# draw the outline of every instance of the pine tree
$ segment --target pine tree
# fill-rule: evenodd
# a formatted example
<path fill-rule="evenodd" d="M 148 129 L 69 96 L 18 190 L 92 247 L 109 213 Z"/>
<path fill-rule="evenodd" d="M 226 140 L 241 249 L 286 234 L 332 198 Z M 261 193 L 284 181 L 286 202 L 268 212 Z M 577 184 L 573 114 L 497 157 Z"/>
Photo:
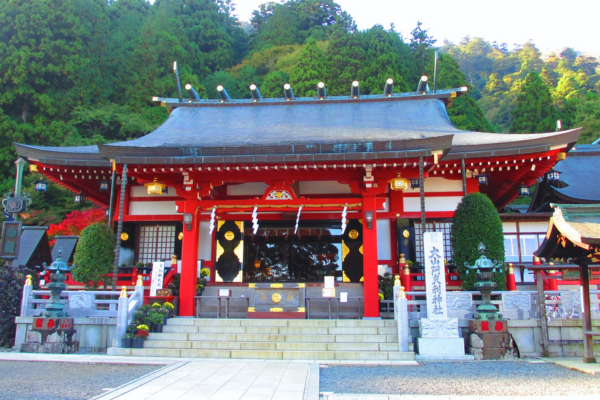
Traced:
<path fill-rule="evenodd" d="M 410 90 L 406 80 L 409 74 L 409 70 L 405 65 L 398 51 L 395 51 L 394 46 L 393 37 L 398 35 L 394 32 L 388 32 L 380 25 L 375 25 L 374 27 L 366 31 L 363 35 L 366 45 L 366 57 L 364 73 L 365 78 L 364 85 L 361 85 L 361 92 L 368 94 L 378 94 L 383 93 L 384 86 L 388 78 L 392 78 L 394 82 L 394 92 L 405 92 Z"/>
<path fill-rule="evenodd" d="M 317 96 L 317 84 L 325 80 L 329 66 L 321 50 L 318 46 L 316 40 L 311 37 L 307 41 L 301 57 L 298 63 L 295 67 L 290 76 L 290 82 L 296 96 L 301 97 L 310 97 Z M 323 82 L 325 83 L 327 88 L 327 82 Z"/>
<path fill-rule="evenodd" d="M 353 23 L 349 28 L 343 25 L 338 25 L 332 35 L 329 45 L 329 50 L 327 54 L 327 59 L 330 65 L 328 76 L 329 92 L 332 95 L 348 95 L 353 81 L 356 80 L 361 81 L 364 64 L 366 56 L 361 39 L 357 31 L 356 25 Z"/>
<path fill-rule="evenodd" d="M 517 98 L 515 109 L 511 112 L 515 119 L 510 128 L 510 133 L 537 133 L 553 131 L 555 128 L 558 114 L 552 103 L 552 99 L 549 88 L 543 81 L 539 74 L 535 72 L 531 72 L 526 76 L 525 81 Z"/>
<path fill-rule="evenodd" d="M 289 75 L 283 72 L 279 71 L 275 71 L 268 74 L 265 78 L 261 87 L 260 88 L 262 96 L 266 98 L 280 98 L 284 97 L 283 87 L 289 80 Z"/>

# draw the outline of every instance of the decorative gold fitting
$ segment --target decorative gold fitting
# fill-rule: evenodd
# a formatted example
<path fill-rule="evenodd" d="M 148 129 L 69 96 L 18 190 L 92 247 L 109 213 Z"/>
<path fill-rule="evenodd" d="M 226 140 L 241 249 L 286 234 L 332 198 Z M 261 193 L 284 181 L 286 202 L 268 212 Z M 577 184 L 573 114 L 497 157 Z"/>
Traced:
<path fill-rule="evenodd" d="M 514 274 L 513 263 L 508 263 L 507 273 L 510 274 Z"/>
<path fill-rule="evenodd" d="M 26 278 L 25 285 L 27 285 L 31 286 L 32 284 L 32 275 L 27 275 Z"/>
<path fill-rule="evenodd" d="M 400 286 L 400 276 L 398 275 L 395 276 L 394 286 Z"/>
<path fill-rule="evenodd" d="M 143 286 L 143 279 L 142 275 L 138 275 L 136 286 Z"/>
<path fill-rule="evenodd" d="M 400 285 L 398 293 L 398 298 L 406 298 L 406 294 L 405 289 L 402 285 L 401 287 Z"/>
<path fill-rule="evenodd" d="M 561 161 L 566 159 L 566 153 L 564 152 L 560 152 L 558 153 L 557 154 L 557 161 Z"/>
<path fill-rule="evenodd" d="M 408 265 L 405 265 L 405 266 L 403 270 L 403 274 L 406 275 L 410 275 L 410 269 Z"/>
<path fill-rule="evenodd" d="M 121 298 L 126 298 L 127 296 L 127 288 L 126 286 L 122 286 L 120 297 Z"/>
<path fill-rule="evenodd" d="M 406 264 L 406 261 L 405 254 L 400 254 L 399 259 L 399 266 L 402 267 Z"/>

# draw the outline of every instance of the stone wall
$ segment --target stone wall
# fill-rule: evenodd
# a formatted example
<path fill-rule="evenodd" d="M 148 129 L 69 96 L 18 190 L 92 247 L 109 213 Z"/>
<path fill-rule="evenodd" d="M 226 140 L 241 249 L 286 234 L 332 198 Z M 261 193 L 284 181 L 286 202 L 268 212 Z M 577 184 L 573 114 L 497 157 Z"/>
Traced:
<path fill-rule="evenodd" d="M 103 318 L 91 317 L 89 318 L 74 318 L 74 327 L 77 331 L 73 339 L 80 342 L 79 349 L 79 353 L 105 353 L 107 348 L 113 346 L 113 341 L 115 337 L 117 318 Z M 15 338 L 15 344 L 14 349 L 19 351 L 23 342 L 25 342 L 26 335 L 26 331 L 32 328 L 33 317 L 16 317 L 16 322 L 17 326 Z"/>
<path fill-rule="evenodd" d="M 548 324 L 548 335 L 550 343 L 548 351 L 550 357 L 583 357 L 583 331 L 581 319 L 551 319 Z M 543 352 L 541 330 L 541 323 L 539 319 L 531 319 L 527 320 L 508 320 L 508 330 L 512 335 L 519 349 L 521 357 L 536 357 L 543 356 Z M 459 319 L 459 328 L 462 338 L 467 338 L 469 331 L 468 319 Z M 418 337 L 419 324 L 417 319 L 410 319 L 411 334 L 413 338 Z M 600 354 L 600 343 L 594 346 L 594 354 Z M 600 326 L 597 320 L 593 320 L 593 326 L 596 327 Z"/>

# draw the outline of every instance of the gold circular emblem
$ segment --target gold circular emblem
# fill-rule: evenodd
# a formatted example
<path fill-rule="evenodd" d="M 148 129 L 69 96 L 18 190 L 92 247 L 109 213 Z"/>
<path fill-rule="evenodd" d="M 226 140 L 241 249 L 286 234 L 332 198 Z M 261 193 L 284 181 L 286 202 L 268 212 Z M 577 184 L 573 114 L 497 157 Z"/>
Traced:
<path fill-rule="evenodd" d="M 274 293 L 272 296 L 272 301 L 275 303 L 279 303 L 281 300 L 282 299 L 280 294 L 278 293 Z"/>
<path fill-rule="evenodd" d="M 350 231 L 349 234 L 348 234 L 351 239 L 355 239 L 358 238 L 359 234 L 358 231 L 353 229 L 353 230 Z"/>
<path fill-rule="evenodd" d="M 410 232 L 408 230 L 404 230 L 403 232 L 403 236 L 404 238 L 408 238 L 410 236 Z"/>
<path fill-rule="evenodd" d="M 234 232 L 228 231 L 224 234 L 224 238 L 229 241 L 233 240 L 235 236 Z"/>
<path fill-rule="evenodd" d="M 121 233 L 121 237 L 120 235 L 122 241 L 127 241 L 129 237 L 129 235 L 125 232 Z"/>
<path fill-rule="evenodd" d="M 178 235 L 178 240 L 182 240 L 183 238 L 183 232 L 180 232 Z"/>

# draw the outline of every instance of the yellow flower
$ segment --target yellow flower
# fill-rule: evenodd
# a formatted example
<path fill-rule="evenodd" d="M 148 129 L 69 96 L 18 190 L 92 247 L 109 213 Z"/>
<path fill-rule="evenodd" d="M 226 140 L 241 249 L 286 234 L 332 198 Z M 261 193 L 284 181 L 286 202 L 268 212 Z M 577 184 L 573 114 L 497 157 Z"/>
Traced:
<path fill-rule="evenodd" d="M 149 330 L 148 326 L 144 324 L 141 324 L 136 327 L 138 330 L 142 330 L 147 331 Z"/>

